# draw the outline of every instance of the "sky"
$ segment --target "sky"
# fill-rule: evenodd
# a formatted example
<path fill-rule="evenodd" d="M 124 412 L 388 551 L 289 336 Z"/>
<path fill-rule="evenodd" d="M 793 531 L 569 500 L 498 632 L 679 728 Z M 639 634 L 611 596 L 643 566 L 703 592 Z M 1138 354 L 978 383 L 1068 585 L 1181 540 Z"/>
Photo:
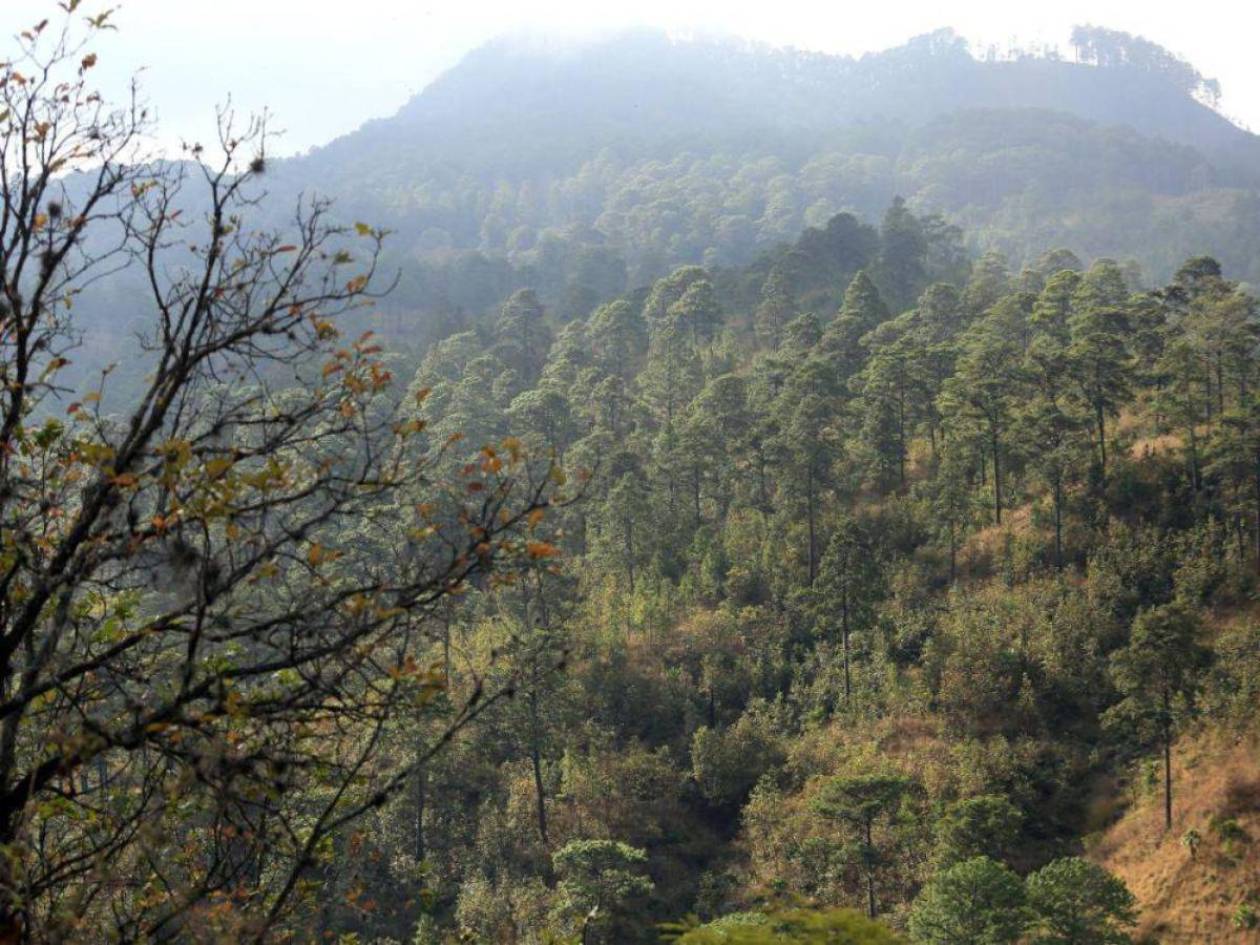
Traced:
<path fill-rule="evenodd" d="M 368 119 L 390 115 L 468 51 L 496 36 L 519 32 L 577 37 L 628 26 L 656 26 L 678 33 L 726 34 L 797 48 L 854 55 L 898 45 L 913 36 L 949 26 L 971 41 L 974 49 L 1052 43 L 1066 51 L 1072 24 L 1091 23 L 1142 35 L 1180 55 L 1223 86 L 1222 112 L 1245 126 L 1260 130 L 1260 57 L 1254 52 L 1260 9 L 1239 0 L 1201 0 L 1190 7 L 1146 0 L 1060 0 L 1035 4 L 1013 0 L 902 0 L 886 4 L 846 3 L 841 0 L 778 0 L 774 3 L 721 0 L 481 0 L 212 0 L 82 0 L 77 16 L 115 8 L 110 20 L 119 27 L 98 40 L 99 78 L 106 92 L 124 87 L 126 79 L 138 71 L 145 96 L 157 114 L 163 147 L 182 141 L 208 140 L 213 134 L 215 105 L 230 99 L 239 113 L 269 109 L 272 129 L 284 131 L 273 150 L 282 154 L 300 153 L 355 129 Z M 7 38 L 40 19 L 59 16 L 57 0 L 0 0 L 0 36 Z"/>

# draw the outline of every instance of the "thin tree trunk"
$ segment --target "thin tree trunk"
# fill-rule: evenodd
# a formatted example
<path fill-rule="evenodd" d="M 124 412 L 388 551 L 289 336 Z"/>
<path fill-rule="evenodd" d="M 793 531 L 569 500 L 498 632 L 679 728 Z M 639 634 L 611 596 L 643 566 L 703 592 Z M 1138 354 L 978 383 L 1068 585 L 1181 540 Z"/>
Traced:
<path fill-rule="evenodd" d="M 1173 825 L 1172 771 L 1171 766 L 1172 740 L 1172 728 L 1169 714 L 1171 710 L 1169 693 L 1165 691 L 1163 696 L 1165 715 L 1163 725 L 1164 733 L 1164 796 L 1165 830 L 1171 830 Z"/>
<path fill-rule="evenodd" d="M 766 472 L 766 464 L 764 452 L 759 448 L 757 452 L 758 462 L 758 480 L 759 502 L 763 516 L 769 509 L 770 505 Z"/>
<path fill-rule="evenodd" d="M 817 575 L 817 544 L 814 471 L 811 463 L 808 470 L 807 479 L 808 540 L 808 582 L 811 587 L 814 583 Z"/>
<path fill-rule="evenodd" d="M 1253 484 L 1255 495 L 1256 505 L 1254 525 L 1255 557 L 1255 567 L 1258 575 L 1260 572 L 1260 454 L 1256 455 L 1253 476 Z"/>
<path fill-rule="evenodd" d="M 1197 433 L 1193 420 L 1190 421 L 1188 433 L 1189 451 L 1189 456 L 1191 467 L 1192 487 L 1196 494 L 1199 492 L 1201 486 L 1199 460 L 1197 445 Z"/>
<path fill-rule="evenodd" d="M 531 759 L 536 797 L 538 828 L 543 845 L 549 845 L 545 797 L 541 766 L 541 752 L 540 745 L 541 737 L 537 695 L 536 690 L 531 689 L 529 696 L 531 723 Z"/>
<path fill-rule="evenodd" d="M 951 586 L 956 583 L 957 569 L 957 523 L 951 519 L 949 529 L 950 582 Z"/>
<path fill-rule="evenodd" d="M 634 545 L 633 534 L 633 524 L 628 517 L 623 519 L 624 537 L 629 584 L 629 590 L 633 594 L 635 589 Z"/>
<path fill-rule="evenodd" d="M 1102 403 L 1096 406 L 1096 423 L 1098 428 L 1099 434 L 1100 468 L 1103 480 L 1105 483 L 1107 471 L 1107 453 L 1105 431 L 1105 412 Z"/>
<path fill-rule="evenodd" d="M 899 494 L 904 494 L 906 490 L 907 445 L 905 431 L 905 399 L 904 392 L 899 389 L 898 394 L 898 454 L 899 476 Z"/>
<path fill-rule="evenodd" d="M 846 708 L 851 707 L 851 657 L 848 594 L 846 589 L 842 599 L 842 631 L 844 667 L 845 701 Z"/>
<path fill-rule="evenodd" d="M 996 524 L 1001 525 L 1002 500 L 1001 487 L 1001 473 L 998 435 L 995 428 L 991 433 L 991 448 L 992 446 L 994 504 Z"/>
<path fill-rule="evenodd" d="M 693 467 L 693 506 L 694 522 L 697 528 L 701 525 L 701 476 L 699 467 Z"/>
<path fill-rule="evenodd" d="M 1056 477 L 1054 485 L 1055 542 L 1055 550 L 1056 570 L 1062 571 L 1063 567 L 1062 538 L 1062 484 L 1060 479 Z"/>
<path fill-rule="evenodd" d="M 427 848 L 424 821 L 427 804 L 427 767 L 423 763 L 417 767 L 416 778 L 416 797 L 415 838 L 414 852 L 417 863 L 423 863 L 427 857 Z M 418 749 L 423 751 L 422 744 Z"/>
<path fill-rule="evenodd" d="M 867 884 L 868 918 L 875 919 L 877 915 L 874 866 L 868 862 L 866 873 Z M 865 826 L 867 857 L 873 857 L 872 834 L 871 824 L 868 819 Z"/>
<path fill-rule="evenodd" d="M 1222 357 L 1218 351 L 1215 364 L 1218 405 L 1218 418 L 1223 417 L 1225 410 L 1223 371 Z"/>

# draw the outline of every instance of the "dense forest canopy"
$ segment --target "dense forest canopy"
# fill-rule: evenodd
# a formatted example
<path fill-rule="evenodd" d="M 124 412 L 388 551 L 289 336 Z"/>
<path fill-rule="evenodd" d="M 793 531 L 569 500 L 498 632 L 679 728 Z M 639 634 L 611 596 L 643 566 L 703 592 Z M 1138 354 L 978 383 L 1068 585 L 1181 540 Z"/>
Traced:
<path fill-rule="evenodd" d="M 915 943 L 1129 942 L 1140 913 L 1127 886 L 1084 853 L 1086 836 L 1113 823 L 1097 806 L 1118 791 L 1145 813 L 1146 832 L 1189 864 L 1196 844 L 1211 844 L 1227 908 L 1215 927 L 1244 920 L 1246 859 L 1229 832 L 1254 811 L 1254 762 L 1223 809 L 1192 812 L 1180 798 L 1179 737 L 1254 738 L 1258 630 L 1249 603 L 1260 564 L 1260 454 L 1253 416 L 1260 340 L 1256 300 L 1208 256 L 1188 259 L 1165 285 L 1146 289 L 1130 267 L 1053 250 L 1019 271 L 994 252 L 969 260 L 958 230 L 894 201 L 875 228 L 841 215 L 755 266 L 716 272 L 689 264 L 580 318 L 557 317 L 528 289 L 514 293 L 494 319 L 433 346 L 411 382 L 444 420 L 430 431 L 439 440 L 458 427 L 476 444 L 514 431 L 530 445 L 594 473 L 586 497 L 563 517 L 565 568 L 510 598 L 478 597 L 475 617 L 454 629 L 460 649 L 490 646 L 508 625 L 570 650 L 569 672 L 538 684 L 434 766 L 416 799 L 384 811 L 364 840 L 379 856 L 330 870 L 337 882 L 374 889 L 378 908 L 341 919 L 365 934 L 405 937 L 411 912 L 389 912 L 410 880 L 391 851 L 398 842 L 421 844 L 432 902 L 415 940 L 434 943 L 459 931 L 477 941 L 653 942 L 662 920 L 682 942 L 886 942 L 892 928 Z"/>
<path fill-rule="evenodd" d="M 1253 290 L 1255 141 L 1199 102 L 1207 80 L 1141 39 L 1088 27 L 1075 36 L 1082 64 L 1047 55 L 978 60 L 948 31 L 857 61 L 638 34 L 575 50 L 488 46 L 392 118 L 297 161 L 271 161 L 265 127 L 221 115 L 217 144 L 154 163 L 135 149 L 152 127 L 141 105 L 108 108 L 94 91 L 92 40 L 110 21 L 68 0 L 68 26 L 34 25 L 0 73 L 0 943 L 630 944 L 655 942 L 883 945 L 1111 945 L 1234 941 L 1255 929 L 1260 803 L 1260 305 Z"/>

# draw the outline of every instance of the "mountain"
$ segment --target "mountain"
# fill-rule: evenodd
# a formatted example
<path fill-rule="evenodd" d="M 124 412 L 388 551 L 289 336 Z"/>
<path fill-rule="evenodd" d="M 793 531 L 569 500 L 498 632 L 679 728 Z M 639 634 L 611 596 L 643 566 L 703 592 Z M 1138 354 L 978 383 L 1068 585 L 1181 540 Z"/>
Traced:
<path fill-rule="evenodd" d="M 398 249 L 407 260 L 436 260 L 471 252 L 532 271 L 542 290 L 556 297 L 576 278 L 574 256 L 585 247 L 625 262 L 630 285 L 642 284 L 680 263 L 738 264 L 845 209 L 872 220 L 899 194 L 920 212 L 937 212 L 968 230 L 976 250 L 1001 249 L 1016 265 L 1058 245 L 1088 256 L 1133 257 L 1152 279 L 1166 278 L 1186 255 L 1211 252 L 1247 280 L 1260 279 L 1260 139 L 1230 122 L 1208 104 L 1219 88 L 1188 65 L 1144 40 L 1096 28 L 1079 41 L 1072 61 L 1053 53 L 981 60 L 950 30 L 930 34 L 895 49 L 854 59 L 725 41 L 681 41 L 650 31 L 625 32 L 578 44 L 498 39 L 468 56 L 396 113 L 279 167 L 280 185 L 334 192 L 349 210 L 395 229 Z M 413 295 L 422 307 L 442 293 L 428 285 Z"/>

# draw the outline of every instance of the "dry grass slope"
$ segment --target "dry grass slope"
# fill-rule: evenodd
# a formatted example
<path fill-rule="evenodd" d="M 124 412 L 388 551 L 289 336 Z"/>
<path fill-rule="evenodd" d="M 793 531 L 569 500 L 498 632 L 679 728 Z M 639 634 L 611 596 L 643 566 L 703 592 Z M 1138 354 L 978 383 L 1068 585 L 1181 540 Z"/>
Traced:
<path fill-rule="evenodd" d="M 1117 823 L 1105 832 L 1091 852 L 1094 859 L 1123 878 L 1140 902 L 1141 914 L 1136 941 L 1168 945 L 1249 945 L 1260 942 L 1260 930 L 1241 930 L 1232 923 L 1239 906 L 1246 903 L 1260 913 L 1260 741 L 1254 738 L 1228 739 L 1214 732 L 1181 739 L 1174 768 L 1175 828 L 1164 833 L 1160 792 L 1146 792 Z M 1202 839 L 1193 857 L 1183 839 L 1192 828 Z"/>

